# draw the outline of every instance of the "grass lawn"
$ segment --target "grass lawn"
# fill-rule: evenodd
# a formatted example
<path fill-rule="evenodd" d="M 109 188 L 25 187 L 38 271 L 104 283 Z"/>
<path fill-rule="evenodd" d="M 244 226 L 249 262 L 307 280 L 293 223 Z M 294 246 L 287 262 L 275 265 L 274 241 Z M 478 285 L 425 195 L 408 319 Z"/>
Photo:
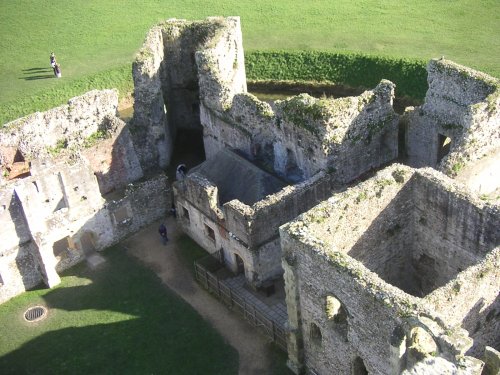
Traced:
<path fill-rule="evenodd" d="M 417 2 L 406 0 L 317 0 L 313 1 L 215 0 L 200 1 L 190 0 L 128 0 L 112 1 L 90 0 L 70 0 L 56 3 L 46 0 L 0 1 L 0 59 L 2 63 L 0 74 L 0 124 L 24 114 L 49 108 L 89 89 L 117 86 L 124 90 L 130 90 L 130 75 L 124 75 L 122 71 L 130 71 L 130 64 L 148 29 L 157 22 L 171 17 L 197 19 L 212 15 L 240 15 L 242 20 L 245 49 L 250 50 L 281 49 L 299 50 L 310 49 L 372 53 L 391 56 L 429 59 L 441 56 L 500 77 L 500 39 L 498 33 L 500 29 L 500 2 L 496 0 L 421 0 Z M 49 51 L 54 51 L 61 65 L 63 79 L 53 79 L 49 64 Z M 116 69 L 122 72 L 110 78 Z"/>
<path fill-rule="evenodd" d="M 187 304 L 163 286 L 158 278 L 116 247 L 105 252 L 107 261 L 102 269 L 92 271 L 83 264 L 77 266 L 64 273 L 61 284 L 55 288 L 31 291 L 17 297 L 0 306 L 0 324 L 2 331 L 0 338 L 0 374 L 208 374 L 238 374 L 238 354 Z M 22 315 L 26 308 L 41 303 L 49 308 L 49 315 L 45 320 L 29 324 L 24 321 Z"/>

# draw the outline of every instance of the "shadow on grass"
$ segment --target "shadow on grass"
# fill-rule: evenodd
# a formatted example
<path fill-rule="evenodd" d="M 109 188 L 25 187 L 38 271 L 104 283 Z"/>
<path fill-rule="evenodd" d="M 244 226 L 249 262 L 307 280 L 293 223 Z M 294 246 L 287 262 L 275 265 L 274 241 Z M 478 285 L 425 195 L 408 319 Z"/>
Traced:
<path fill-rule="evenodd" d="M 35 80 L 46 79 L 53 78 L 57 78 L 53 75 L 55 74 L 47 74 L 45 75 L 38 75 L 26 77 L 21 77 L 18 79 L 28 80 L 26 81 Z"/>
<path fill-rule="evenodd" d="M 28 80 L 37 80 L 44 79 L 55 78 L 55 75 L 53 73 L 53 69 L 50 67 L 36 67 L 34 68 L 24 69 L 22 70 L 24 75 L 26 75 L 22 77 L 19 77 L 19 79 Z M 45 73 L 51 73 L 49 74 L 43 74 Z"/>
<path fill-rule="evenodd" d="M 35 68 L 22 69 L 23 72 L 28 72 L 39 71 L 51 71 L 52 69 L 53 68 L 45 67 L 33 67 Z M 24 73 L 26 74 L 28 73 Z"/>
<path fill-rule="evenodd" d="M 49 309 L 48 318 L 36 324 L 42 329 L 21 341 L 17 348 L 0 358 L 0 374 L 84 374 L 95 373 L 142 374 L 238 374 L 238 353 L 223 341 L 213 328 L 187 304 L 163 286 L 158 278 L 119 250 L 115 249 L 106 253 L 107 262 L 99 268 L 93 271 L 83 265 L 77 266 L 66 273 L 61 286 L 43 293 L 42 297 Z M 4 325 L 5 330 L 16 330 L 16 326 L 9 327 Z M 30 331 L 25 327 L 17 331 Z M 9 322 L 17 320 L 10 317 Z"/>

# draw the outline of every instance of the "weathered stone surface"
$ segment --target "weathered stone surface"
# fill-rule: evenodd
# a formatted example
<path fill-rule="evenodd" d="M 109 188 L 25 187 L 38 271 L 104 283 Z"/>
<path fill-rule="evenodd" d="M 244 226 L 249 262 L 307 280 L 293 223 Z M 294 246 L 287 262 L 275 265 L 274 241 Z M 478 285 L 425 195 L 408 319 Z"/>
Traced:
<path fill-rule="evenodd" d="M 381 171 L 374 177 L 332 197 L 281 228 L 280 233 L 286 284 L 289 319 L 295 329 L 290 342 L 303 342 L 303 347 L 289 346 L 289 359 L 298 367 L 304 365 L 320 373 L 350 374 L 352 364 L 359 356 L 369 372 L 391 374 L 406 370 L 408 374 L 441 373 L 480 373 L 483 362 L 463 355 L 477 353 L 483 346 L 496 341 L 481 328 L 486 314 L 473 313 L 478 305 L 487 312 L 496 309 L 499 288 L 498 257 L 499 229 L 493 223 L 498 223 L 500 211 L 471 195 L 460 185 L 430 169 L 416 170 L 400 165 L 394 165 Z M 327 296 L 333 296 L 347 312 L 347 332 L 339 331 L 338 324 L 331 324 L 326 307 Z M 398 326 L 407 338 L 405 348 L 395 334 Z M 310 335 L 319 329 L 321 340 Z M 477 332 L 468 328 L 479 324 Z M 465 324 L 469 332 L 458 329 Z"/>
<path fill-rule="evenodd" d="M 463 179 L 470 187 L 474 187 L 479 193 L 489 193 L 500 187 L 500 181 L 494 172 L 499 167 L 498 156 L 486 164 L 479 161 L 491 154 L 498 155 L 500 147 L 500 84 L 499 80 L 482 73 L 446 60 L 430 60 L 427 68 L 429 89 L 423 105 L 410 112 L 407 133 L 407 149 L 410 165 L 415 167 L 430 166 L 438 169 L 449 176 L 458 176 L 463 175 Z M 467 168 L 474 169 L 474 173 L 465 173 Z"/>
<path fill-rule="evenodd" d="M 81 96 L 70 99 L 67 104 L 42 113 L 38 112 L 6 124 L 0 130 L 0 145 L 17 148 L 27 160 L 43 157 L 50 156 L 50 150 L 64 147 L 71 147 L 75 145 L 80 145 L 92 134 L 98 131 L 107 117 L 115 117 L 117 112 L 118 94 L 116 90 L 105 90 L 101 91 L 93 90 Z"/>

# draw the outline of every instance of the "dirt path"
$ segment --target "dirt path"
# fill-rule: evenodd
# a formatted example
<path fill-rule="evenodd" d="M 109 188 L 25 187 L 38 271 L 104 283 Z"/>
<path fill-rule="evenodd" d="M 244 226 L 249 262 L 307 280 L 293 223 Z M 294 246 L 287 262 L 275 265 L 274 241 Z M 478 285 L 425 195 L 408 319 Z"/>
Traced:
<path fill-rule="evenodd" d="M 225 338 L 227 342 L 239 352 L 239 375 L 263 375 L 270 374 L 270 357 L 267 348 L 268 341 L 251 326 L 240 317 L 220 303 L 199 286 L 193 279 L 191 271 L 178 258 L 179 249 L 176 245 L 176 240 L 181 234 L 173 217 L 165 220 L 169 233 L 170 240 L 166 246 L 162 246 L 157 229 L 160 223 L 155 223 L 138 232 L 123 243 L 128 252 L 142 261 L 158 275 L 166 286 L 175 292 L 195 309 Z"/>

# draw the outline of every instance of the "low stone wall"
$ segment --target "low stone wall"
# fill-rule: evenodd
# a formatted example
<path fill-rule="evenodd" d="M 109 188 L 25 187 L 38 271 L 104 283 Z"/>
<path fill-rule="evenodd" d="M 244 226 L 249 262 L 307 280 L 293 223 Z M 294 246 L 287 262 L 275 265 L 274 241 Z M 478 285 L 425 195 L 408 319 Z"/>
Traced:
<path fill-rule="evenodd" d="M 67 105 L 60 106 L 44 112 L 37 112 L 6 124 L 0 131 L 0 146 L 11 146 L 17 148 L 22 154 L 26 160 L 50 156 L 50 149 L 65 148 L 83 144 L 88 137 L 100 129 L 106 118 L 116 116 L 118 103 L 118 92 L 114 90 L 92 90 L 81 96 L 70 99 Z M 0 151 L 0 163 L 5 164 L 1 153 Z"/>

